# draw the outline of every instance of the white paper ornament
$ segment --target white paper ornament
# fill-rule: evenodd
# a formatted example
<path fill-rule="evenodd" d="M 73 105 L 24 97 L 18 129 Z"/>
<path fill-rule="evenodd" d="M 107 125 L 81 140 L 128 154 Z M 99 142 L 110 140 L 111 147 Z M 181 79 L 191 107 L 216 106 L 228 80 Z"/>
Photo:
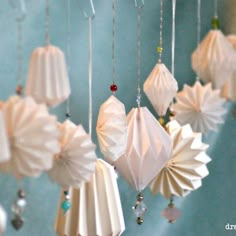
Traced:
<path fill-rule="evenodd" d="M 31 96 L 39 103 L 45 103 L 50 106 L 55 106 L 61 103 L 66 100 L 69 96 L 71 91 L 68 77 L 66 64 L 63 52 L 58 48 L 52 45 L 47 45 L 49 46 L 36 48 L 33 52 L 29 63 L 28 76 L 26 84 L 25 93 L 30 96 Z"/>
<path fill-rule="evenodd" d="M 176 114 L 175 118 L 181 125 L 190 124 L 194 132 L 198 132 L 205 133 L 211 130 L 217 131 L 217 125 L 224 123 L 223 115 L 227 112 L 223 106 L 225 101 L 226 100 L 220 97 L 220 90 L 213 90 L 210 83 L 205 85 L 201 85 L 198 81 L 191 87 L 185 84 L 182 91 L 177 94 L 176 99 L 177 101 L 172 107 Z"/>
<path fill-rule="evenodd" d="M 236 69 L 236 55 L 232 46 L 228 41 L 226 37 L 224 36 L 220 30 L 211 30 L 206 36 L 200 44 L 198 48 L 193 52 L 192 57 L 192 65 L 193 69 L 196 73 L 205 83 L 212 82 L 214 88 L 220 89 L 225 83 L 233 74 Z"/>
<path fill-rule="evenodd" d="M 55 229 L 58 236 L 70 236 L 74 235 L 89 236 L 116 236 L 121 235 L 125 228 L 122 210 L 118 188 L 116 180 L 117 176 L 112 166 L 100 159 L 98 159 L 96 163 L 96 172 L 93 174 L 89 183 L 83 183 L 80 189 L 70 189 L 69 192 L 72 206 L 65 216 L 60 206 L 64 198 L 63 191 L 61 194 L 55 225 Z"/>
<path fill-rule="evenodd" d="M 6 228 L 7 220 L 7 214 L 1 205 L 0 206 L 0 236 L 3 236 Z"/>
<path fill-rule="evenodd" d="M 58 134 L 56 120 L 54 116 L 50 116 L 45 105 L 37 105 L 33 99 L 29 97 L 22 99 L 16 96 L 13 96 L 5 103 L 2 109 L 4 115 L 10 148 L 11 153 L 11 157 L 9 161 L 0 164 L 0 170 L 19 178 L 26 176 L 36 177 L 43 171 L 49 170 L 52 166 L 53 162 L 53 155 L 59 152 Z"/>
<path fill-rule="evenodd" d="M 236 101 L 236 69 L 232 77 L 227 80 L 222 89 L 222 96 L 232 101 Z M 228 35 L 227 38 L 233 47 L 236 54 L 236 35 Z"/>
<path fill-rule="evenodd" d="M 95 151 L 96 146 L 92 142 L 91 138 L 85 131 L 82 125 L 77 126 L 69 120 L 67 120 L 62 124 L 58 124 L 58 128 L 60 132 L 60 137 L 59 139 L 61 147 L 60 153 L 54 156 L 54 163 L 52 168 L 48 172 L 49 177 L 54 181 L 61 185 L 63 188 L 67 189 L 70 187 L 79 188 L 84 181 L 86 182 L 90 180 L 90 176 L 95 170 L 95 165 L 97 157 Z"/>
<path fill-rule="evenodd" d="M 4 117 L 2 112 L 0 109 L 0 148 L 1 146 L 0 151 L 0 163 L 9 160 L 10 156 L 9 146 L 6 130 Z"/>
<path fill-rule="evenodd" d="M 96 129 L 99 143 L 100 149 L 104 156 L 107 161 L 112 164 L 120 157 L 124 154 L 126 149 L 127 143 L 127 124 L 125 108 L 124 104 L 119 101 L 115 96 L 111 95 L 101 106 L 99 112 Z"/>
<path fill-rule="evenodd" d="M 167 124 L 167 129 L 172 139 L 173 143 L 173 152 L 172 157 L 161 171 L 152 182 L 150 185 L 151 190 L 153 194 L 161 193 L 164 197 L 169 198 L 173 196 L 184 196 L 191 191 L 196 189 L 200 187 L 202 178 L 206 177 L 209 173 L 206 164 L 211 161 L 210 157 L 206 153 L 208 146 L 201 141 L 202 137 L 200 133 L 194 133 L 191 128 L 188 124 L 181 127 L 177 121 L 173 120 Z"/>
<path fill-rule="evenodd" d="M 169 71 L 166 66 L 162 63 L 157 63 L 148 77 L 144 84 L 144 91 L 152 104 L 155 110 L 158 114 L 160 116 L 164 116 L 172 100 L 175 96 L 177 92 L 178 88 L 178 86 L 177 82 L 173 76 Z"/>
<path fill-rule="evenodd" d="M 172 142 L 169 136 L 159 123 L 146 107 L 142 107 L 138 108 L 133 108 L 129 114 L 127 118 L 128 124 L 128 139 L 127 148 L 125 154 L 114 163 L 116 167 L 118 172 L 122 175 L 131 186 L 138 191 L 142 191 L 159 172 L 165 165 L 168 160 L 171 156 L 172 148 Z"/>

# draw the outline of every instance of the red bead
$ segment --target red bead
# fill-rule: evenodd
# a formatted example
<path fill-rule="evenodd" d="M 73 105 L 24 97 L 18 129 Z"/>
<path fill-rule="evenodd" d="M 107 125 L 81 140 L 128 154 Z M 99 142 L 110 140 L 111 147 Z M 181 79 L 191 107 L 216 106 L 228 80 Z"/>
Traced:
<path fill-rule="evenodd" d="M 118 89 L 116 84 L 112 84 L 110 87 L 110 89 L 112 92 L 116 92 L 117 90 Z"/>

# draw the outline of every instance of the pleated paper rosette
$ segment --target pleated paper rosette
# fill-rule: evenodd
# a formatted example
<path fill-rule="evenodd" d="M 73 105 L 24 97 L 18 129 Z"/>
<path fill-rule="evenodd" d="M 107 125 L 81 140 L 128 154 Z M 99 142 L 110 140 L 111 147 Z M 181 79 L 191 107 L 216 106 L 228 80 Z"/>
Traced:
<path fill-rule="evenodd" d="M 177 94 L 176 98 L 177 102 L 171 107 L 176 113 L 175 119 L 182 125 L 190 124 L 194 132 L 206 133 L 210 130 L 216 131 L 218 125 L 224 123 L 223 115 L 226 113 L 226 109 L 224 107 L 225 99 L 220 97 L 220 90 L 213 90 L 210 82 L 205 85 L 201 85 L 201 83 L 197 81 L 192 87 L 185 84 L 183 90 Z"/>
<path fill-rule="evenodd" d="M 128 123 L 128 139 L 127 148 L 125 154 L 117 160 L 114 164 L 117 170 L 124 178 L 134 189 L 138 191 L 142 191 L 161 170 L 165 165 L 171 156 L 172 148 L 172 142 L 169 136 L 159 123 L 151 113 L 146 107 L 142 107 L 138 108 L 133 108 L 128 115 L 127 119 Z"/>
<path fill-rule="evenodd" d="M 236 70 L 235 70 L 231 78 L 230 76 L 229 78 L 224 85 L 222 89 L 222 96 L 232 101 L 236 101 Z M 236 53 L 236 35 L 228 35 L 227 38 L 233 47 L 235 51 L 235 55 Z"/>
<path fill-rule="evenodd" d="M 10 156 L 10 153 L 8 139 L 6 131 L 5 122 L 4 118 L 3 113 L 0 108 L 0 148 L 1 146 L 0 151 L 0 163 L 9 160 Z M 1 108 L 1 104 L 0 106 Z"/>
<path fill-rule="evenodd" d="M 63 123 L 58 125 L 60 136 L 59 140 L 61 148 L 60 152 L 54 156 L 53 166 L 48 172 L 49 177 L 55 182 L 62 186 L 62 188 L 67 189 L 70 187 L 79 188 L 83 182 L 86 182 L 90 180 L 91 175 L 95 170 L 95 165 L 97 157 L 95 151 L 96 146 L 93 143 L 90 136 L 85 131 L 82 125 L 77 126 L 69 120 L 67 120 Z"/>
<path fill-rule="evenodd" d="M 44 103 L 50 106 L 54 106 L 58 105 L 67 99 L 71 93 L 70 86 L 64 54 L 59 48 L 52 45 L 47 45 L 49 46 L 36 48 L 33 52 L 30 59 L 28 73 L 28 78 L 27 78 L 25 91 L 26 95 L 32 96 L 38 103 Z"/>
<path fill-rule="evenodd" d="M 113 94 L 101 105 L 99 112 L 96 130 L 99 143 L 100 149 L 106 160 L 107 161 L 112 164 L 120 157 L 124 154 L 126 149 L 127 143 L 127 124 L 125 108 L 124 104 L 119 101 Z"/>
<path fill-rule="evenodd" d="M 202 184 L 202 179 L 206 177 L 209 173 L 206 164 L 210 162 L 211 160 L 209 156 L 206 153 L 208 146 L 202 142 L 202 137 L 201 133 L 194 133 L 192 130 L 190 125 L 188 124 L 181 127 L 177 121 L 173 120 L 167 124 L 167 130 L 171 137 L 173 142 L 173 153 L 171 158 L 166 165 L 161 171 L 155 178 L 150 185 L 151 190 L 153 194 L 161 193 L 164 197 L 169 199 L 173 196 L 178 196 L 183 197 L 191 191 L 198 189 Z"/>
<path fill-rule="evenodd" d="M 23 99 L 14 95 L 7 100 L 3 105 L 2 109 L 4 116 L 10 149 L 11 156 L 9 161 L 0 164 L 0 171 L 10 174 L 18 178 L 26 176 L 35 177 L 39 176 L 42 171 L 47 171 L 52 167 L 54 154 L 59 152 L 58 134 L 56 118 L 48 113 L 46 105 L 38 105 L 30 96 Z"/>
<path fill-rule="evenodd" d="M 159 116 L 164 116 L 166 113 L 167 109 L 172 101 L 176 94 L 178 89 L 178 85 L 176 80 L 163 63 L 157 63 L 150 74 L 146 80 L 144 84 L 144 91 L 148 98 L 152 104 L 155 110 Z"/>
<path fill-rule="evenodd" d="M 220 30 L 211 30 L 205 37 L 197 49 L 193 52 L 192 57 L 192 68 L 196 73 L 205 83 L 212 82 L 213 88 L 218 89 L 222 88 L 222 87 L 228 79 L 232 77 L 233 74 L 236 69 L 236 55 L 234 50 L 232 46 L 227 39 Z"/>
<path fill-rule="evenodd" d="M 71 209 L 64 215 L 63 211 L 61 208 L 61 203 L 65 198 L 62 190 L 55 224 L 55 229 L 58 236 L 70 236 L 74 235 L 89 236 L 120 236 L 125 229 L 125 227 L 120 199 L 117 183 L 117 176 L 112 166 L 100 159 L 98 159 L 96 165 L 96 170 L 88 183 L 83 183 L 80 189 L 70 189 L 69 193 L 72 205 Z"/>

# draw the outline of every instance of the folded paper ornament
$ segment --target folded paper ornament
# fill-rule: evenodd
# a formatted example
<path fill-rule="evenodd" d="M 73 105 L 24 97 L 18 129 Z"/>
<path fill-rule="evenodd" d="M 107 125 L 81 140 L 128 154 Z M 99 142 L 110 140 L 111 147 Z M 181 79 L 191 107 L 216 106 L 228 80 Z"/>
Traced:
<path fill-rule="evenodd" d="M 54 106 L 58 105 L 64 101 L 69 97 L 71 91 L 69 81 L 66 64 L 63 52 L 58 48 L 52 45 L 47 45 L 49 46 L 36 48 L 33 52 L 30 59 L 28 73 L 28 77 L 26 83 L 25 93 L 30 96 L 31 96 L 39 103 L 45 103 L 50 106 Z"/>
<path fill-rule="evenodd" d="M 232 77 L 233 74 L 236 69 L 236 54 L 232 46 L 227 39 L 220 30 L 211 30 L 206 36 L 195 51 L 193 52 L 192 57 L 192 68 L 196 73 L 205 83 L 212 82 L 213 88 L 218 89 L 222 88 L 222 87 L 228 79 Z"/>
<path fill-rule="evenodd" d="M 190 124 L 194 132 L 198 132 L 205 133 L 211 130 L 217 131 L 217 125 L 224 123 L 223 115 L 227 112 L 223 106 L 226 99 L 220 97 L 220 90 L 213 90 L 210 83 L 205 85 L 201 85 L 198 81 L 191 87 L 185 84 L 182 91 L 177 94 L 176 98 L 177 102 L 171 107 L 175 112 L 176 114 L 175 118 L 181 125 Z"/>
<path fill-rule="evenodd" d="M 90 136 L 85 131 L 82 125 L 77 126 L 69 120 L 67 120 L 63 123 L 58 125 L 60 135 L 59 139 L 61 148 L 60 152 L 54 156 L 53 166 L 48 172 L 49 177 L 60 185 L 65 189 L 67 189 L 70 187 L 79 188 L 84 181 L 86 182 L 90 180 L 91 175 L 95 170 L 95 165 L 97 157 L 95 151 L 96 146 L 92 142 Z"/>
<path fill-rule="evenodd" d="M 178 89 L 178 85 L 176 80 L 163 63 L 157 63 L 150 74 L 146 80 L 144 84 L 144 91 L 152 104 L 155 110 L 159 116 L 164 116 L 166 113 L 167 109 L 172 101 L 176 94 Z"/>
<path fill-rule="evenodd" d="M 8 160 L 9 160 L 10 156 L 10 153 L 8 139 L 6 131 L 5 122 L 3 114 L 1 110 L 0 111 L 0 148 L 1 146 L 0 151 L 0 162 L 4 162 Z"/>
<path fill-rule="evenodd" d="M 56 119 L 55 117 L 49 114 L 45 105 L 38 105 L 30 96 L 23 99 L 17 96 L 13 96 L 3 105 L 2 109 L 4 116 L 10 149 L 11 156 L 9 161 L 0 164 L 0 171 L 11 174 L 17 178 L 20 178 L 25 176 L 36 177 L 43 171 L 49 170 L 52 166 L 53 162 L 53 155 L 59 152 L 58 133 Z"/>
<path fill-rule="evenodd" d="M 224 85 L 222 89 L 222 96 L 232 101 L 236 101 L 236 70 L 235 70 L 232 77 L 229 78 Z M 236 54 L 236 36 L 234 35 L 228 35 L 227 38 L 233 47 Z"/>
<path fill-rule="evenodd" d="M 106 160 L 107 161 L 112 164 L 120 157 L 124 154 L 126 149 L 127 143 L 127 124 L 125 108 L 124 104 L 119 101 L 113 94 L 101 105 L 99 112 L 96 130 L 99 143 L 100 149 Z"/>
<path fill-rule="evenodd" d="M 7 214 L 1 205 L 0 206 L 0 236 L 3 236 L 6 228 L 7 220 Z"/>
<path fill-rule="evenodd" d="M 114 164 L 119 172 L 134 189 L 140 192 L 144 189 L 166 164 L 168 160 L 171 156 L 172 150 L 172 142 L 169 136 L 159 123 L 151 113 L 146 107 L 141 107 L 139 108 L 133 108 L 129 114 L 127 118 L 128 124 L 128 139 L 126 151 L 124 155 L 117 160 Z"/>
<path fill-rule="evenodd" d="M 171 137 L 173 142 L 173 153 L 171 158 L 166 165 L 161 171 L 155 178 L 150 185 L 151 190 L 153 194 L 161 193 L 164 197 L 169 199 L 175 196 L 179 196 L 183 197 L 190 192 L 200 187 L 202 179 L 209 174 L 206 164 L 211 161 L 210 157 L 206 153 L 208 146 L 201 141 L 202 137 L 200 133 L 194 133 L 191 128 L 189 124 L 185 125 L 181 127 L 177 121 L 173 120 L 167 124 L 167 130 Z"/>
<path fill-rule="evenodd" d="M 89 236 L 116 236 L 121 235 L 125 228 L 119 193 L 117 183 L 117 176 L 112 166 L 100 159 L 98 159 L 96 163 L 96 168 L 95 172 L 91 177 L 90 182 L 82 184 L 80 189 L 70 189 L 69 193 L 72 205 L 71 208 L 65 215 L 60 207 L 60 205 L 64 198 L 63 191 L 61 194 L 55 225 L 55 230 L 58 236 L 70 236 L 74 235 Z"/>

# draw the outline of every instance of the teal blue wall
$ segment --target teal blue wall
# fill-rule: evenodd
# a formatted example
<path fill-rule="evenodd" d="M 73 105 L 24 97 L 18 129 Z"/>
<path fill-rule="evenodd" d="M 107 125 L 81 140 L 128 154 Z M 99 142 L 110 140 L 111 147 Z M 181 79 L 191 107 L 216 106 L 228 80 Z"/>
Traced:
<path fill-rule="evenodd" d="M 126 224 L 126 230 L 123 236 L 176 236 L 198 236 L 233 235 L 235 231 L 230 233 L 224 230 L 226 223 L 236 224 L 236 209 L 235 198 L 236 192 L 234 185 L 236 178 L 235 168 L 236 164 L 235 154 L 236 122 L 231 113 L 234 104 L 227 104 L 228 111 L 225 124 L 221 126 L 218 133 L 210 133 L 205 139 L 211 146 L 209 151 L 212 161 L 209 165 L 210 174 L 203 182 L 203 187 L 183 199 L 176 200 L 176 206 L 181 208 L 183 216 L 173 225 L 169 225 L 160 215 L 161 211 L 169 202 L 160 196 L 153 197 L 148 189 L 145 192 L 145 199 L 148 209 L 145 219 L 145 223 L 141 226 L 136 225 L 134 216 L 131 209 L 137 194 L 125 183 L 123 179 L 119 177 L 119 186 Z M 136 79 L 136 59 L 137 15 L 134 6 L 134 0 L 116 0 L 116 43 L 117 83 L 119 88 L 117 95 L 126 105 L 127 112 L 135 105 Z M 99 106 L 110 94 L 109 87 L 112 80 L 111 47 L 111 1 L 105 0 L 94 0 L 96 11 L 96 16 L 93 22 L 93 73 L 93 128 L 95 128 Z M 25 179 L 23 185 L 27 194 L 28 207 L 25 213 L 25 226 L 17 233 L 8 225 L 6 236 L 51 236 L 55 235 L 53 227 L 60 187 L 55 184 L 51 183 L 45 174 L 37 179 Z M 71 82 L 72 86 L 71 106 L 72 120 L 76 123 L 82 123 L 88 131 L 88 106 L 87 59 L 88 33 L 87 22 L 84 18 L 78 6 L 78 1 L 71 0 L 72 4 L 71 20 L 72 24 Z M 196 46 L 196 0 L 177 0 L 176 25 L 176 78 L 181 89 L 184 83 L 193 84 L 195 77 L 190 65 L 190 55 Z M 14 92 L 16 72 L 16 27 L 13 12 L 6 1 L 2 1 L 0 9 L 0 30 L 1 34 L 0 47 L 0 99 L 4 100 Z M 142 84 L 158 59 L 155 50 L 158 42 L 159 32 L 159 0 L 147 0 L 143 10 L 141 26 L 141 64 L 141 81 Z M 26 76 L 29 57 L 33 49 L 44 44 L 44 11 L 45 1 L 26 0 L 27 8 L 27 16 L 24 23 L 24 79 Z M 66 50 L 66 0 L 52 0 L 51 19 L 51 39 L 52 43 Z M 163 61 L 170 69 L 171 55 L 171 1 L 164 0 L 164 20 L 163 43 L 164 48 Z M 0 175 L 0 202 L 8 211 L 11 219 L 10 206 L 15 197 L 18 186 L 13 178 Z M 211 19 L 213 15 L 213 0 L 203 0 L 202 5 L 202 32 L 201 37 L 203 37 L 209 29 Z M 60 121 L 64 120 L 65 103 L 58 108 L 51 111 L 58 115 Z M 223 0 L 219 1 L 220 16 L 227 14 Z M 143 96 L 142 105 L 147 106 L 153 111 L 144 94 Z M 94 131 L 93 139 L 96 143 L 96 136 Z M 99 150 L 97 155 L 101 157 Z"/>

